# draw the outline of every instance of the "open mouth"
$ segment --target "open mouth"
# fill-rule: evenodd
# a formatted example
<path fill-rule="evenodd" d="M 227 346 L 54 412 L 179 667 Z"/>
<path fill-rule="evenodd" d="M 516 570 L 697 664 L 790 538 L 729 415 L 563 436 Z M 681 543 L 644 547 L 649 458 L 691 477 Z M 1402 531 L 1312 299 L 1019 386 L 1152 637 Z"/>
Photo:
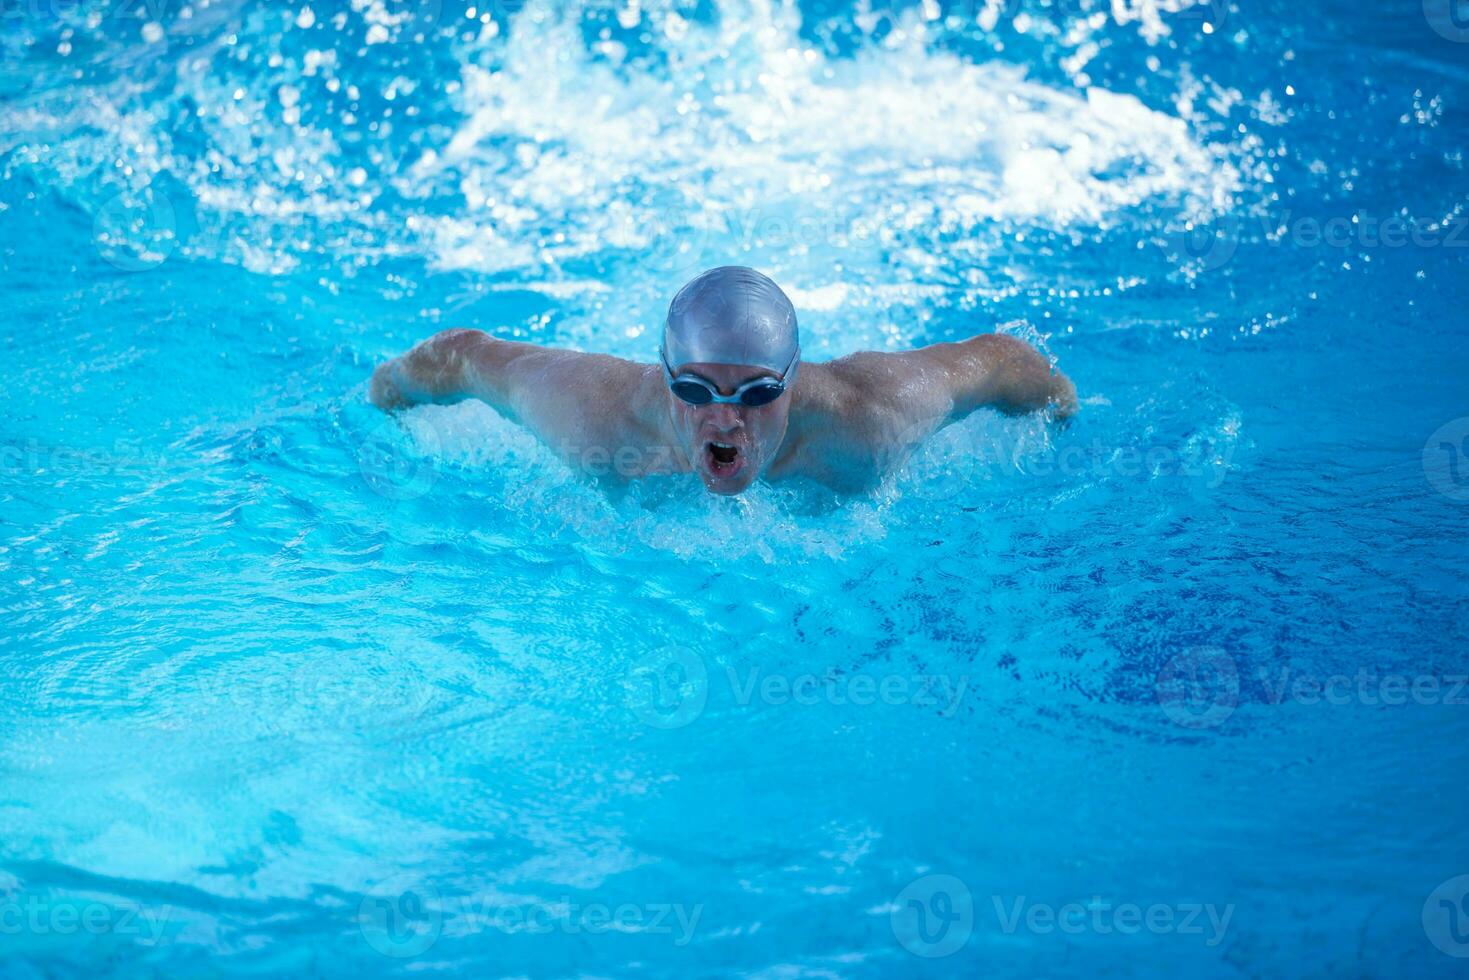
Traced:
<path fill-rule="evenodd" d="M 713 475 L 721 477 L 728 477 L 736 474 L 743 465 L 743 455 L 739 447 L 732 445 L 714 441 L 710 441 L 705 444 L 706 461 L 708 469 Z"/>

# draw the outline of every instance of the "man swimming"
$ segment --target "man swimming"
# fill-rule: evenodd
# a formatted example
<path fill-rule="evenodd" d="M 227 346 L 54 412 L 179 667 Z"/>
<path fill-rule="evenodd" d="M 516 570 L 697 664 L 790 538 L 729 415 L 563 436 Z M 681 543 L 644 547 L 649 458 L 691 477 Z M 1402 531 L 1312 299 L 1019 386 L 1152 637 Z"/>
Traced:
<path fill-rule="evenodd" d="M 370 399 L 385 412 L 420 403 L 447 404 L 474 397 L 528 428 L 566 459 L 615 461 L 615 474 L 626 479 L 693 470 L 713 494 L 739 494 L 759 478 L 774 480 L 803 477 L 843 494 L 869 489 L 900 464 L 921 439 L 983 407 L 1015 415 L 1049 408 L 1062 421 L 1077 411 L 1075 387 L 1035 349 L 1010 335 L 988 334 L 904 352 L 859 352 L 826 363 L 802 363 L 795 309 L 774 281 L 751 268 L 728 266 L 708 270 L 687 283 L 673 299 L 664 325 L 658 365 L 498 339 L 473 329 L 445 330 L 377 368 L 371 380 Z"/>

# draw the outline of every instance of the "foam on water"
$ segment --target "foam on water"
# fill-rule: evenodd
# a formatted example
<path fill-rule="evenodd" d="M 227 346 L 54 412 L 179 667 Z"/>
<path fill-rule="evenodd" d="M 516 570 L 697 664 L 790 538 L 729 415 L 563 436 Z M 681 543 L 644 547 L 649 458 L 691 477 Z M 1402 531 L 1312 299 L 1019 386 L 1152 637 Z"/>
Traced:
<path fill-rule="evenodd" d="M 532 284 L 569 302 L 548 338 L 642 357 L 650 344 L 645 331 L 676 282 L 735 253 L 765 268 L 797 294 L 820 297 L 823 312 L 861 311 L 862 324 L 831 315 L 813 351 L 826 355 L 905 342 L 901 321 L 940 283 L 963 300 L 1004 289 L 977 274 L 1015 233 L 1106 228 L 1139 207 L 1205 217 L 1225 207 L 1241 186 L 1242 148 L 1206 142 L 1207 121 L 1175 115 L 1099 87 L 1062 88 L 1027 79 L 1019 65 L 961 58 L 919 7 L 905 11 L 840 55 L 812 39 L 819 31 L 788 4 L 723 0 L 699 18 L 675 3 L 628 7 L 613 30 L 600 4 L 533 2 L 513 16 L 468 18 L 451 4 L 413 17 L 391 5 L 362 3 L 335 12 L 215 5 L 160 12 L 167 31 L 130 33 L 129 20 L 94 13 L 56 35 L 69 54 L 49 61 L 87 64 L 80 83 L 38 91 L 0 109 L 12 168 L 30 165 L 80 202 L 107 201 L 97 213 L 97 236 L 121 261 L 153 265 L 174 251 L 281 275 L 306 260 L 333 279 L 372 264 L 413 256 L 440 271 L 459 270 Z M 1117 5 L 1116 22 L 1160 24 L 1155 3 Z M 1104 25 L 1097 12 L 1074 20 L 1066 43 L 1080 47 Z M 411 70 L 418 61 L 459 72 L 442 92 Z"/>

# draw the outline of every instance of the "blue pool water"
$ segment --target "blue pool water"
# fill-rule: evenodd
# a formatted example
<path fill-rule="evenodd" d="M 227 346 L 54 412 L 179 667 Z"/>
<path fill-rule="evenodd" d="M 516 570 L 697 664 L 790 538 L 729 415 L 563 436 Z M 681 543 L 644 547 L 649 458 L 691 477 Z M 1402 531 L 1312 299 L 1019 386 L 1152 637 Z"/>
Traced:
<path fill-rule="evenodd" d="M 1469 383 L 1468 23 L 1461 4 L 972 0 L 898 6 L 693 2 L 269 4 L 15 0 L 0 14 L 0 611 L 0 975 L 944 976 L 1424 977 L 1461 975 L 1469 949 L 1469 688 Z M 1068 431 L 981 414 L 949 430 L 877 494 L 849 501 L 814 500 L 774 486 L 719 500 L 677 479 L 609 499 L 484 406 L 426 407 L 387 422 L 363 401 L 372 366 L 449 325 L 648 360 L 673 290 L 698 269 L 734 261 L 765 269 L 792 294 L 813 359 L 962 337 L 1000 326 L 1042 344 L 1079 386 L 1084 410 Z"/>

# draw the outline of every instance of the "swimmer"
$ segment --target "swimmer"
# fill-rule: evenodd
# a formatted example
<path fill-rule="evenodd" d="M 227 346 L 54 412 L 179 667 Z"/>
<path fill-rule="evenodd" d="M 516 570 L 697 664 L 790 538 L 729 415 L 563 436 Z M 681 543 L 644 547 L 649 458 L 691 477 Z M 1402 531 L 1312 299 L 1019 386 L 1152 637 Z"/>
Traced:
<path fill-rule="evenodd" d="M 1007 335 L 987 334 L 903 352 L 859 352 L 828 362 L 802 362 L 795 308 L 770 278 L 747 267 L 727 266 L 703 272 L 684 286 L 669 305 L 657 365 L 500 339 L 474 329 L 447 329 L 377 368 L 370 382 L 370 400 L 384 412 L 422 403 L 447 404 L 474 397 L 530 430 L 576 468 L 624 479 L 693 471 L 713 494 L 739 494 L 760 478 L 771 482 L 803 477 L 842 494 L 870 490 L 902 462 L 922 439 L 982 407 L 1013 415 L 1047 410 L 1062 422 L 1078 410 L 1074 385 L 1030 345 Z"/>

